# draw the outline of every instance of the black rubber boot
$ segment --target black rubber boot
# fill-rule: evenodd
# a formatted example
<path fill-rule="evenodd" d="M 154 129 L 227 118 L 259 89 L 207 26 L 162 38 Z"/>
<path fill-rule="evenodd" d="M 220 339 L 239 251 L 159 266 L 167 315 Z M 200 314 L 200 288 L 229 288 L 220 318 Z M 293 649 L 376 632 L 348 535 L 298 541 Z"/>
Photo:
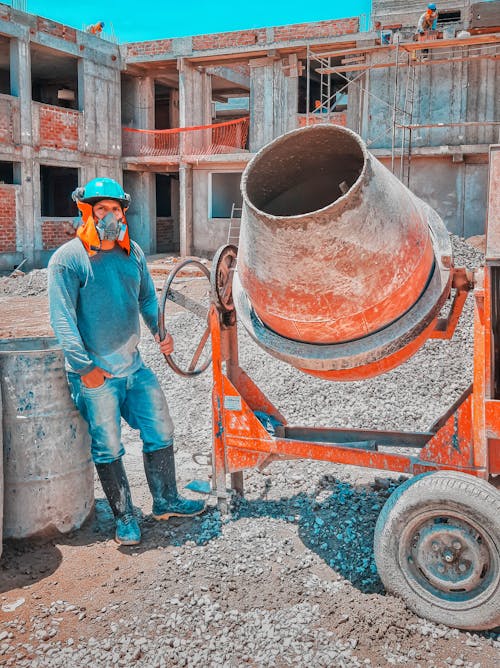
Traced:
<path fill-rule="evenodd" d="M 119 544 L 126 545 L 135 545 L 141 542 L 141 534 L 140 529 L 134 514 L 133 507 L 129 485 L 124 467 L 121 458 L 108 464 L 95 464 L 96 468 L 102 487 L 116 520 L 116 526 L 115 539 Z"/>
<path fill-rule="evenodd" d="M 176 482 L 175 463 L 173 445 L 148 453 L 143 453 L 144 466 L 147 480 L 153 499 L 153 517 L 158 520 L 163 520 L 173 516 L 193 516 L 202 513 L 205 509 L 204 501 L 186 499 L 178 494 Z"/>

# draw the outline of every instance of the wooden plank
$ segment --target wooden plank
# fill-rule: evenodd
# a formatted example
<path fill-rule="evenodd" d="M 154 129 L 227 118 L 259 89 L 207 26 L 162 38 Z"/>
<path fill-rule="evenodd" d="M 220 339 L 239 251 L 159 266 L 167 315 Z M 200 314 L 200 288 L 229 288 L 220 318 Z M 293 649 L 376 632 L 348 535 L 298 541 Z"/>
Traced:
<path fill-rule="evenodd" d="M 423 49 L 435 49 L 446 48 L 452 46 L 467 46 L 481 44 L 500 43 L 500 33 L 488 34 L 490 35 L 472 36 L 458 39 L 458 38 L 438 40 L 431 40 L 420 42 L 400 43 L 399 47 L 409 52 Z"/>
<path fill-rule="evenodd" d="M 446 40 L 429 40 L 425 42 L 400 42 L 399 47 L 408 51 L 418 50 L 424 48 L 428 49 L 439 48 L 443 48 L 451 46 L 465 46 L 500 42 L 500 33 L 497 32 L 492 34 L 478 35 L 460 39 L 455 38 Z M 334 50 L 330 50 L 323 52 L 310 50 L 311 57 L 327 58 L 328 57 L 341 57 L 354 54 L 371 53 L 385 49 L 389 51 L 396 49 L 396 44 L 379 45 L 368 47 L 362 47 Z"/>
<path fill-rule="evenodd" d="M 357 65 L 356 64 L 327 68 L 318 68 L 314 70 L 323 74 L 358 71 L 365 69 L 369 70 L 382 68 L 393 67 L 396 65 L 395 61 L 382 63 L 370 64 L 366 63 Z M 447 64 L 453 62 L 460 62 L 484 59 L 499 60 L 500 54 L 480 54 L 478 55 L 468 56 L 457 58 L 415 60 L 410 63 L 415 66 L 428 65 Z M 400 62 L 398 67 L 407 67 L 409 63 Z"/>

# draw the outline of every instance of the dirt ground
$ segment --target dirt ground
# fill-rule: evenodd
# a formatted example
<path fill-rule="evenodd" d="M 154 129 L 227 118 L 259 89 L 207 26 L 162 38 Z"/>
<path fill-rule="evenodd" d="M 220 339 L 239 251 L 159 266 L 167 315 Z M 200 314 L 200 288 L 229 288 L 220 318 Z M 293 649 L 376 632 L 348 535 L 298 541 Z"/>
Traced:
<path fill-rule="evenodd" d="M 402 601 L 385 594 L 374 568 L 372 545 L 374 524 L 384 502 L 400 482 L 397 475 L 307 461 L 276 463 L 264 471 L 245 474 L 246 496 L 223 517 L 210 499 L 207 514 L 189 520 L 173 519 L 160 524 L 150 516 L 151 502 L 143 472 L 139 436 L 124 425 L 125 460 L 135 505 L 142 516 L 143 543 L 135 547 L 118 547 L 113 540 L 113 521 L 99 485 L 95 485 L 96 508 L 83 528 L 48 541 L 6 542 L 0 564 L 0 666 L 243 666 L 461 666 L 489 668 L 500 665 L 499 633 L 468 633 L 433 624 L 409 612 Z M 176 440 L 178 477 L 181 486 L 194 478 L 209 480 L 210 466 L 192 461 L 193 453 L 210 451 L 209 372 L 199 381 L 184 381 L 172 375 L 146 335 L 142 345 L 144 358 L 155 370 L 167 394 L 178 432 Z M 0 338 L 50 334 L 45 293 L 30 295 L 1 293 Z M 325 406 L 325 415 L 332 414 L 338 395 L 328 395 L 330 384 L 297 377 L 290 393 L 314 423 L 313 399 Z M 378 401 L 377 418 L 382 420 L 396 390 L 399 376 L 390 376 L 386 386 L 379 384 L 361 399 L 367 410 Z M 241 358 L 262 382 L 279 369 L 283 384 L 291 378 L 283 366 L 271 367 L 247 342 Z M 422 414 L 418 408 L 404 407 L 401 429 L 417 423 Z M 182 313 L 178 313 L 172 329 L 186 332 Z M 191 293 L 200 299 L 200 283 L 192 282 Z M 433 347 L 430 354 L 436 356 L 442 348 Z M 154 279 L 161 285 L 161 271 Z M 336 419 L 344 419 L 340 407 Z"/>

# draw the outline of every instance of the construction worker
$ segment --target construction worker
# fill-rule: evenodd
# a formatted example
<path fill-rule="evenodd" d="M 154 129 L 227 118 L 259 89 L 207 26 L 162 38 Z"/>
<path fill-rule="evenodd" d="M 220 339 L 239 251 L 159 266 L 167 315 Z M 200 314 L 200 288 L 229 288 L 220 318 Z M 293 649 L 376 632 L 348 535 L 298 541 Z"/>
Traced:
<path fill-rule="evenodd" d="M 100 37 L 103 30 L 105 26 L 104 22 L 100 21 L 96 23 L 91 25 L 86 28 L 86 32 L 94 35 Z"/>
<path fill-rule="evenodd" d="M 141 533 L 134 512 L 129 485 L 122 461 L 124 450 L 121 440 L 120 418 L 124 418 L 132 428 L 139 430 L 143 445 L 143 459 L 147 481 L 153 498 L 153 517 L 159 521 L 173 516 L 191 516 L 201 513 L 205 507 L 202 501 L 183 498 L 177 493 L 173 444 L 174 429 L 165 397 L 154 373 L 144 364 L 137 347 L 140 337 L 140 314 L 157 342 L 163 355 L 173 352 L 173 340 L 169 334 L 160 342 L 158 331 L 158 304 L 154 286 L 142 250 L 129 236 L 125 213 L 130 203 L 130 197 L 115 180 L 98 177 L 74 191 L 73 195 L 82 219 L 75 238 L 62 245 L 52 256 L 49 263 L 49 297 L 51 325 L 64 352 L 68 379 L 73 400 L 88 424 L 91 441 L 91 454 L 104 491 L 116 519 L 115 541 L 124 546 L 140 543 Z"/>
<path fill-rule="evenodd" d="M 417 31 L 419 35 L 424 35 L 428 31 L 434 31 L 437 27 L 438 13 L 436 4 L 432 3 L 427 5 L 427 9 L 420 17 L 417 27 Z"/>

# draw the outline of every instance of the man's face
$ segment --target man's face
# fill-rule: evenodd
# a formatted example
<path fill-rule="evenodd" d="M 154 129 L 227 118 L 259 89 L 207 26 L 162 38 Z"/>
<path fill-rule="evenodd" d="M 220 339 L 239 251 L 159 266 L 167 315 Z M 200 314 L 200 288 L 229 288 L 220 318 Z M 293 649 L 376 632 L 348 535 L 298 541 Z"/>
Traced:
<path fill-rule="evenodd" d="M 110 199 L 106 199 L 98 202 L 94 205 L 93 210 L 95 225 L 101 241 L 123 241 L 126 231 L 126 224 L 124 220 L 123 211 L 120 203 L 115 200 Z"/>
<path fill-rule="evenodd" d="M 117 220 L 121 220 L 123 217 L 123 211 L 120 203 L 115 200 L 105 199 L 98 202 L 93 206 L 93 210 L 94 216 L 97 220 L 101 220 L 110 213 L 114 215 Z"/>

